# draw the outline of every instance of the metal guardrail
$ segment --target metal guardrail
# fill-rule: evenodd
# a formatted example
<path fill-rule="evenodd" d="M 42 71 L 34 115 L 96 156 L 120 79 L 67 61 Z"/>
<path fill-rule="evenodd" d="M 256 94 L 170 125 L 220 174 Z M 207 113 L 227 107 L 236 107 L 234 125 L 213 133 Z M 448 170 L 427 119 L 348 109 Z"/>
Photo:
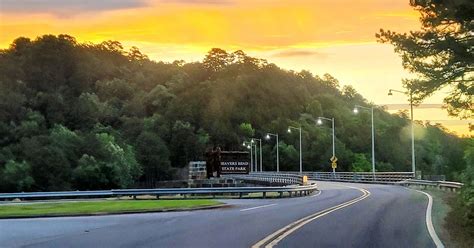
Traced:
<path fill-rule="evenodd" d="M 262 182 L 267 183 L 271 185 L 303 185 L 303 175 L 296 174 L 292 173 L 284 173 L 258 172 L 254 172 L 249 174 L 233 175 L 224 175 L 228 178 L 232 178 L 249 182 Z"/>
<path fill-rule="evenodd" d="M 352 182 L 375 183 L 390 183 L 402 181 L 415 178 L 413 172 L 377 172 L 373 173 L 369 172 L 334 172 L 336 173 L 328 172 L 303 172 L 303 175 L 307 175 L 309 180 L 324 180 L 331 181 Z M 299 172 L 280 172 L 286 174 L 299 174 Z M 274 172 L 275 175 L 279 173 Z"/>
<path fill-rule="evenodd" d="M 132 196 L 150 195 L 158 197 L 166 195 L 181 195 L 185 196 L 190 195 L 211 195 L 213 196 L 221 194 L 238 194 L 241 198 L 243 194 L 254 193 L 262 193 L 263 197 L 265 197 L 266 193 L 273 192 L 280 193 L 281 198 L 285 192 L 289 193 L 289 196 L 295 195 L 307 195 L 318 189 L 316 184 L 306 186 L 293 185 L 291 186 L 269 187 L 233 187 L 211 188 L 170 188 L 148 189 L 124 189 L 112 190 L 90 191 L 71 191 L 49 192 L 38 192 L 16 193 L 0 193 L 0 200 L 27 199 L 54 199 L 69 198 L 92 197 L 109 197 Z"/>
<path fill-rule="evenodd" d="M 0 200 L 27 199 L 51 199 L 91 197 L 109 197 L 151 195 L 158 197 L 166 195 L 211 195 L 215 196 L 219 194 L 238 194 L 241 198 L 243 194 L 254 193 L 261 193 L 265 197 L 266 193 L 273 192 L 280 193 L 280 198 L 286 191 L 290 196 L 299 194 L 300 196 L 309 194 L 317 189 L 317 185 L 313 183 L 302 187 L 304 174 L 311 180 L 323 180 L 349 182 L 376 183 L 386 183 L 407 186 L 412 185 L 426 187 L 434 187 L 455 191 L 463 186 L 463 183 L 442 181 L 413 180 L 413 173 L 405 172 L 379 172 L 375 173 L 341 172 L 332 173 L 330 172 L 303 172 L 303 176 L 296 172 L 284 172 L 280 173 L 272 172 L 263 172 L 261 173 L 253 173 L 246 175 L 227 175 L 227 177 L 238 179 L 282 184 L 288 186 L 268 187 L 233 187 L 211 188 L 168 188 L 146 189 L 124 189 L 110 190 L 88 191 L 69 191 L 45 192 L 0 193 Z"/>
<path fill-rule="evenodd" d="M 330 172 L 303 172 L 303 175 L 307 175 L 309 180 L 318 180 L 333 181 L 367 183 L 395 184 L 398 185 L 409 186 L 434 187 L 441 189 L 446 189 L 451 191 L 455 191 L 462 188 L 463 184 L 458 182 L 440 181 L 419 180 L 413 179 L 415 175 L 411 172 L 378 172 L 374 173 L 368 172 L 338 172 L 334 173 Z M 280 172 L 284 174 L 299 174 L 299 172 Z M 279 173 L 273 172 L 266 172 L 266 174 L 271 173 L 275 175 L 279 175 Z"/>
<path fill-rule="evenodd" d="M 436 181 L 422 180 L 408 179 L 410 180 L 406 180 L 399 182 L 395 183 L 397 184 L 405 186 L 417 186 L 426 188 L 429 187 L 452 191 L 454 192 L 461 188 L 464 184 L 463 183 L 446 181 Z"/>
<path fill-rule="evenodd" d="M 338 172 L 334 173 L 328 172 L 315 172 L 313 173 L 307 173 L 308 177 L 313 180 L 325 180 L 342 181 L 349 182 L 382 183 L 391 183 L 400 181 L 414 178 L 414 174 L 410 172 L 377 172 L 373 173 L 359 172 Z"/>

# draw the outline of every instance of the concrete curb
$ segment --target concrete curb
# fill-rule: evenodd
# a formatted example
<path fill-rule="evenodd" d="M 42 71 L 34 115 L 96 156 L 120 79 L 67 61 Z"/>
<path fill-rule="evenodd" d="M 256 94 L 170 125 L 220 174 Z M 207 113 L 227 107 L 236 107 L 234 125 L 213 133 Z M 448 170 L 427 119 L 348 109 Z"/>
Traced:
<path fill-rule="evenodd" d="M 228 208 L 233 206 L 225 203 L 209 206 L 205 206 L 190 208 L 173 208 L 167 209 L 145 210 L 132 210 L 128 211 L 108 212 L 102 212 L 82 214 L 81 213 L 73 214 L 48 214 L 32 216 L 16 216 L 0 217 L 0 220 L 13 219 L 24 219 L 43 218 L 66 217 L 78 217 L 97 216 L 118 215 L 131 214 L 154 213 L 169 212 L 190 211 L 205 210 L 223 208 Z"/>

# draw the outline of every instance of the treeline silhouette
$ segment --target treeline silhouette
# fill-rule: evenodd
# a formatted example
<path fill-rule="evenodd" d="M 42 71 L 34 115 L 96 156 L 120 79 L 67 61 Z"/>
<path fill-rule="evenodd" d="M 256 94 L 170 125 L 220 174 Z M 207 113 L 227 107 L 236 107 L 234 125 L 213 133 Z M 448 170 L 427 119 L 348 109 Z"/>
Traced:
<path fill-rule="evenodd" d="M 34 40 L 19 38 L 13 41 L 9 48 L 0 51 L 0 192 L 102 189 L 133 187 L 137 185 L 153 185 L 156 181 L 176 179 L 190 160 L 201 160 L 206 149 L 218 144 L 225 150 L 245 150 L 241 143 L 251 137 L 263 138 L 267 132 L 280 133 L 280 170 L 295 170 L 299 169 L 298 135 L 286 133 L 289 125 L 303 127 L 303 170 L 308 171 L 330 171 L 331 134 L 329 125 L 316 126 L 314 121 L 319 115 L 336 119 L 336 155 L 338 159 L 338 171 L 371 171 L 370 114 L 364 111 L 355 116 L 352 111 L 355 104 L 370 106 L 369 102 L 349 86 L 340 87 L 338 80 L 328 74 L 316 76 L 307 71 L 298 72 L 285 70 L 264 60 L 251 57 L 241 51 L 229 52 L 216 48 L 210 50 L 202 62 L 187 63 L 181 60 L 170 63 L 152 61 L 135 47 L 126 51 L 118 41 L 105 41 L 99 44 L 80 43 L 68 35 L 44 35 Z M 417 168 L 427 175 L 443 174 L 454 180 L 467 165 L 463 158 L 469 139 L 463 139 L 447 132 L 442 126 L 418 123 L 416 144 Z M 411 171 L 409 123 L 406 113 L 391 114 L 376 106 L 375 114 L 376 166 L 378 171 Z M 275 170 L 275 141 L 271 140 L 263 142 L 263 170 Z"/>

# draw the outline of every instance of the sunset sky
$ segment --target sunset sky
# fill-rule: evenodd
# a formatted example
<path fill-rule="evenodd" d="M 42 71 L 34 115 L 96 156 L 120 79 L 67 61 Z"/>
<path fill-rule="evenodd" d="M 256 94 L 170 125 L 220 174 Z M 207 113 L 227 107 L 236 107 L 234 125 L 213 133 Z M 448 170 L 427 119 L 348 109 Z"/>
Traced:
<path fill-rule="evenodd" d="M 215 46 L 231 51 L 240 49 L 253 56 L 266 59 L 285 69 L 298 70 L 306 69 L 317 75 L 329 73 L 338 78 L 342 85 L 351 84 L 366 98 L 374 103 L 387 106 L 394 112 L 407 102 L 403 95 L 386 96 L 389 88 L 402 89 L 401 79 L 410 75 L 401 67 L 401 60 L 391 46 L 376 43 L 375 34 L 380 28 L 401 32 L 419 29 L 418 13 L 411 8 L 408 0 L 214 0 L 28 0 L 0 0 L 0 48 L 7 48 L 14 38 L 21 36 L 33 38 L 40 35 L 65 33 L 74 36 L 81 42 L 89 41 L 118 40 L 127 47 L 136 46 L 152 59 L 172 62 L 180 58 L 188 62 L 202 60 L 206 52 Z M 468 124 L 471 120 L 459 120 L 449 117 L 440 107 L 445 92 L 442 91 L 424 102 L 428 104 L 415 110 L 415 118 L 419 120 L 431 120 L 439 122 L 459 134 L 469 135 Z"/>

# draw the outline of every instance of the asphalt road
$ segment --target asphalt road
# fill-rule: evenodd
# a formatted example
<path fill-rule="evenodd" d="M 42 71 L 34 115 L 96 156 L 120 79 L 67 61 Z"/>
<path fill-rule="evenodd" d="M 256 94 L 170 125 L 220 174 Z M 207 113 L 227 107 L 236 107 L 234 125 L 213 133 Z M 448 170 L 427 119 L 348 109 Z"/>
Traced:
<path fill-rule="evenodd" d="M 222 200 L 233 206 L 229 208 L 182 212 L 136 214 L 84 217 L 68 217 L 0 220 L 0 247 L 250 247 L 254 245 L 292 223 L 296 225 L 298 220 L 319 213 L 311 220 L 282 235 L 271 243 L 276 247 L 436 247 L 427 230 L 425 217 L 428 200 L 423 194 L 398 186 L 318 182 L 322 193 L 307 197 L 276 199 L 262 199 Z M 370 194 L 365 193 L 360 189 L 366 189 Z"/>

